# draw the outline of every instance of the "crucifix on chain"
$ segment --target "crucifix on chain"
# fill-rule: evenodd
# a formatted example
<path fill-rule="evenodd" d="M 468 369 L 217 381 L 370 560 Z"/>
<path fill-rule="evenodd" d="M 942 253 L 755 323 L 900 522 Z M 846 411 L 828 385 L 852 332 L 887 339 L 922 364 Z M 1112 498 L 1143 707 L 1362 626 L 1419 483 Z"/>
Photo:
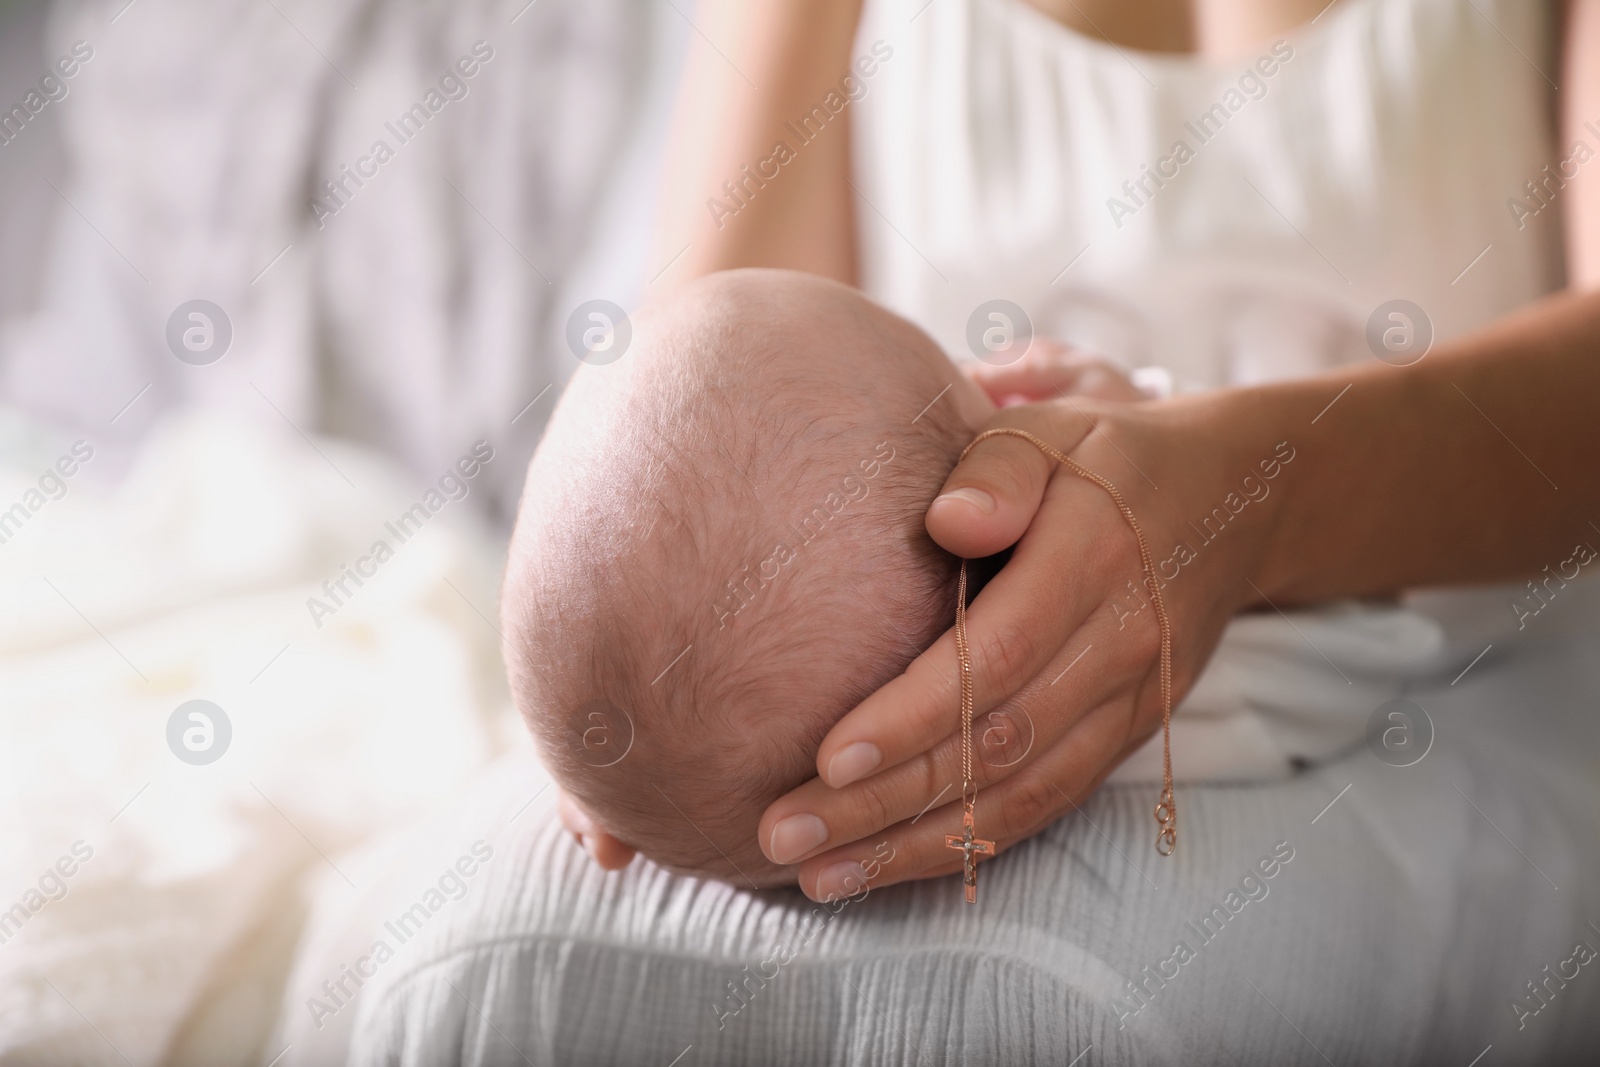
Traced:
<path fill-rule="evenodd" d="M 976 867 L 978 854 L 994 855 L 994 842 L 976 838 L 972 807 L 968 806 L 964 808 L 963 831 L 962 835 L 946 835 L 946 847 L 963 851 L 963 878 L 966 902 L 970 904 L 976 903 Z"/>
<path fill-rule="evenodd" d="M 1163 790 L 1154 815 L 1160 827 L 1156 847 L 1159 854 L 1170 857 L 1176 846 L 1176 807 L 1173 797 L 1170 733 L 1172 709 L 1172 632 L 1150 551 L 1142 529 L 1116 486 L 1029 432 L 1015 427 L 997 427 L 982 432 L 962 451 L 959 462 L 964 462 L 973 448 L 986 439 L 1000 435 L 1013 436 L 1028 441 L 1060 465 L 1104 490 L 1115 504 L 1137 541 L 1146 585 L 1154 605 L 1160 638 L 1159 669 L 1163 743 Z M 963 558 L 958 571 L 954 635 L 959 670 L 963 833 L 946 835 L 946 847 L 962 852 L 966 903 L 976 904 L 976 870 L 978 855 L 995 855 L 995 842 L 976 837 L 974 809 L 978 790 L 974 770 L 973 714 L 974 710 L 973 672 L 966 625 L 968 562 Z"/>

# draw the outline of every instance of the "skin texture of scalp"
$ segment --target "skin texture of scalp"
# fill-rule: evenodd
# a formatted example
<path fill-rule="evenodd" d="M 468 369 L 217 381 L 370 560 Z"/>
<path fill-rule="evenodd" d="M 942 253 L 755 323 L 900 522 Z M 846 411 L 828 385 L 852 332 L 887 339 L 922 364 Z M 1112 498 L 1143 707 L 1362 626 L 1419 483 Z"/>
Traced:
<path fill-rule="evenodd" d="M 637 317 L 630 351 L 615 364 L 582 367 L 573 379 L 530 467 L 502 594 L 506 657 L 518 705 L 556 779 L 568 796 L 616 838 L 668 868 L 762 886 L 793 882 L 793 870 L 767 861 L 755 838 L 765 804 L 814 774 L 817 743 L 844 712 L 901 671 L 950 624 L 956 561 L 927 538 L 922 517 L 975 427 L 993 409 L 924 334 L 846 287 L 805 275 L 760 270 L 711 275 Z"/>

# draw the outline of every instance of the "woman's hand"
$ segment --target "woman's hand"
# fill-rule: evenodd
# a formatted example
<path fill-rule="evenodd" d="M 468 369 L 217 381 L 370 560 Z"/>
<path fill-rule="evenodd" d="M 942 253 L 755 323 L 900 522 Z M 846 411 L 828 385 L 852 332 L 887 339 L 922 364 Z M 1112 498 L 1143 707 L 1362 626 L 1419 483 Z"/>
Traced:
<path fill-rule="evenodd" d="M 1025 440 L 1005 435 L 981 442 L 954 471 L 926 516 L 931 537 L 958 556 L 977 559 L 1016 546 L 1008 563 L 974 600 L 967 614 L 975 697 L 974 723 L 979 832 L 1003 850 L 1069 812 L 1160 726 L 1159 629 L 1146 592 L 1136 538 L 1104 489 L 1054 463 Z M 839 721 L 821 743 L 818 776 L 775 802 L 760 821 L 761 846 L 774 863 L 801 863 L 800 886 L 819 901 L 861 884 L 871 842 L 889 841 L 897 857 L 870 883 L 877 886 L 957 871 L 962 857 L 945 846 L 945 834 L 959 833 L 961 782 L 957 665 L 953 634 L 948 632 L 904 672 Z M 1274 448 L 1267 440 L 1226 452 L 1203 414 L 1204 400 L 1128 405 L 1079 398 L 1003 410 L 987 426 L 1024 428 L 1118 486 L 1143 529 L 1161 579 L 1173 632 L 1175 702 L 1198 675 L 1230 617 L 1254 597 L 1246 578 L 1271 524 L 1266 501 L 1241 509 L 1213 541 L 1203 544 L 1188 522 L 1207 516 L 1230 497 Z"/>
<path fill-rule="evenodd" d="M 1137 402 L 1153 398 L 1136 386 L 1124 366 L 1047 337 L 1034 337 L 1023 357 L 1016 362 L 1000 365 L 972 362 L 963 366 L 969 377 L 1001 408 L 1078 396 L 1111 401 Z"/>

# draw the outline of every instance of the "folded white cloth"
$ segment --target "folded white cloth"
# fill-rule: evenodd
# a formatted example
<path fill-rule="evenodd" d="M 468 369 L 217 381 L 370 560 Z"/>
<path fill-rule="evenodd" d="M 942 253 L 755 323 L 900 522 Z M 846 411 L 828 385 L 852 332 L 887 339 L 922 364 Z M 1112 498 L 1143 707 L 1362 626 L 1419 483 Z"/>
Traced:
<path fill-rule="evenodd" d="M 1362 740 L 1373 711 L 1401 695 L 1419 679 L 1449 668 L 1466 650 L 1451 646 L 1438 620 L 1407 607 L 1340 603 L 1282 614 L 1271 610 L 1241 616 L 1229 624 L 1213 657 L 1174 714 L 1171 728 L 1174 776 L 1182 781 L 1257 781 L 1284 778 L 1308 764 L 1325 760 Z M 1159 733 L 1130 757 L 1109 779 L 1113 783 L 1162 781 L 1161 739 Z"/>

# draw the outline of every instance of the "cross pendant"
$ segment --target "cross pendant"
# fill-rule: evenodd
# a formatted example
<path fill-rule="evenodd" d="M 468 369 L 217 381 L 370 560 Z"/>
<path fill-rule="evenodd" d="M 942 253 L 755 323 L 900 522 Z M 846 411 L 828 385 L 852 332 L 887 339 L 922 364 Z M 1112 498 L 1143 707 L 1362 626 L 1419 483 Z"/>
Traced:
<path fill-rule="evenodd" d="M 946 847 L 963 851 L 963 876 L 966 902 L 973 905 L 976 901 L 976 873 L 977 855 L 994 855 L 994 842 L 976 838 L 972 809 L 968 807 L 964 812 L 962 835 L 946 835 Z"/>

